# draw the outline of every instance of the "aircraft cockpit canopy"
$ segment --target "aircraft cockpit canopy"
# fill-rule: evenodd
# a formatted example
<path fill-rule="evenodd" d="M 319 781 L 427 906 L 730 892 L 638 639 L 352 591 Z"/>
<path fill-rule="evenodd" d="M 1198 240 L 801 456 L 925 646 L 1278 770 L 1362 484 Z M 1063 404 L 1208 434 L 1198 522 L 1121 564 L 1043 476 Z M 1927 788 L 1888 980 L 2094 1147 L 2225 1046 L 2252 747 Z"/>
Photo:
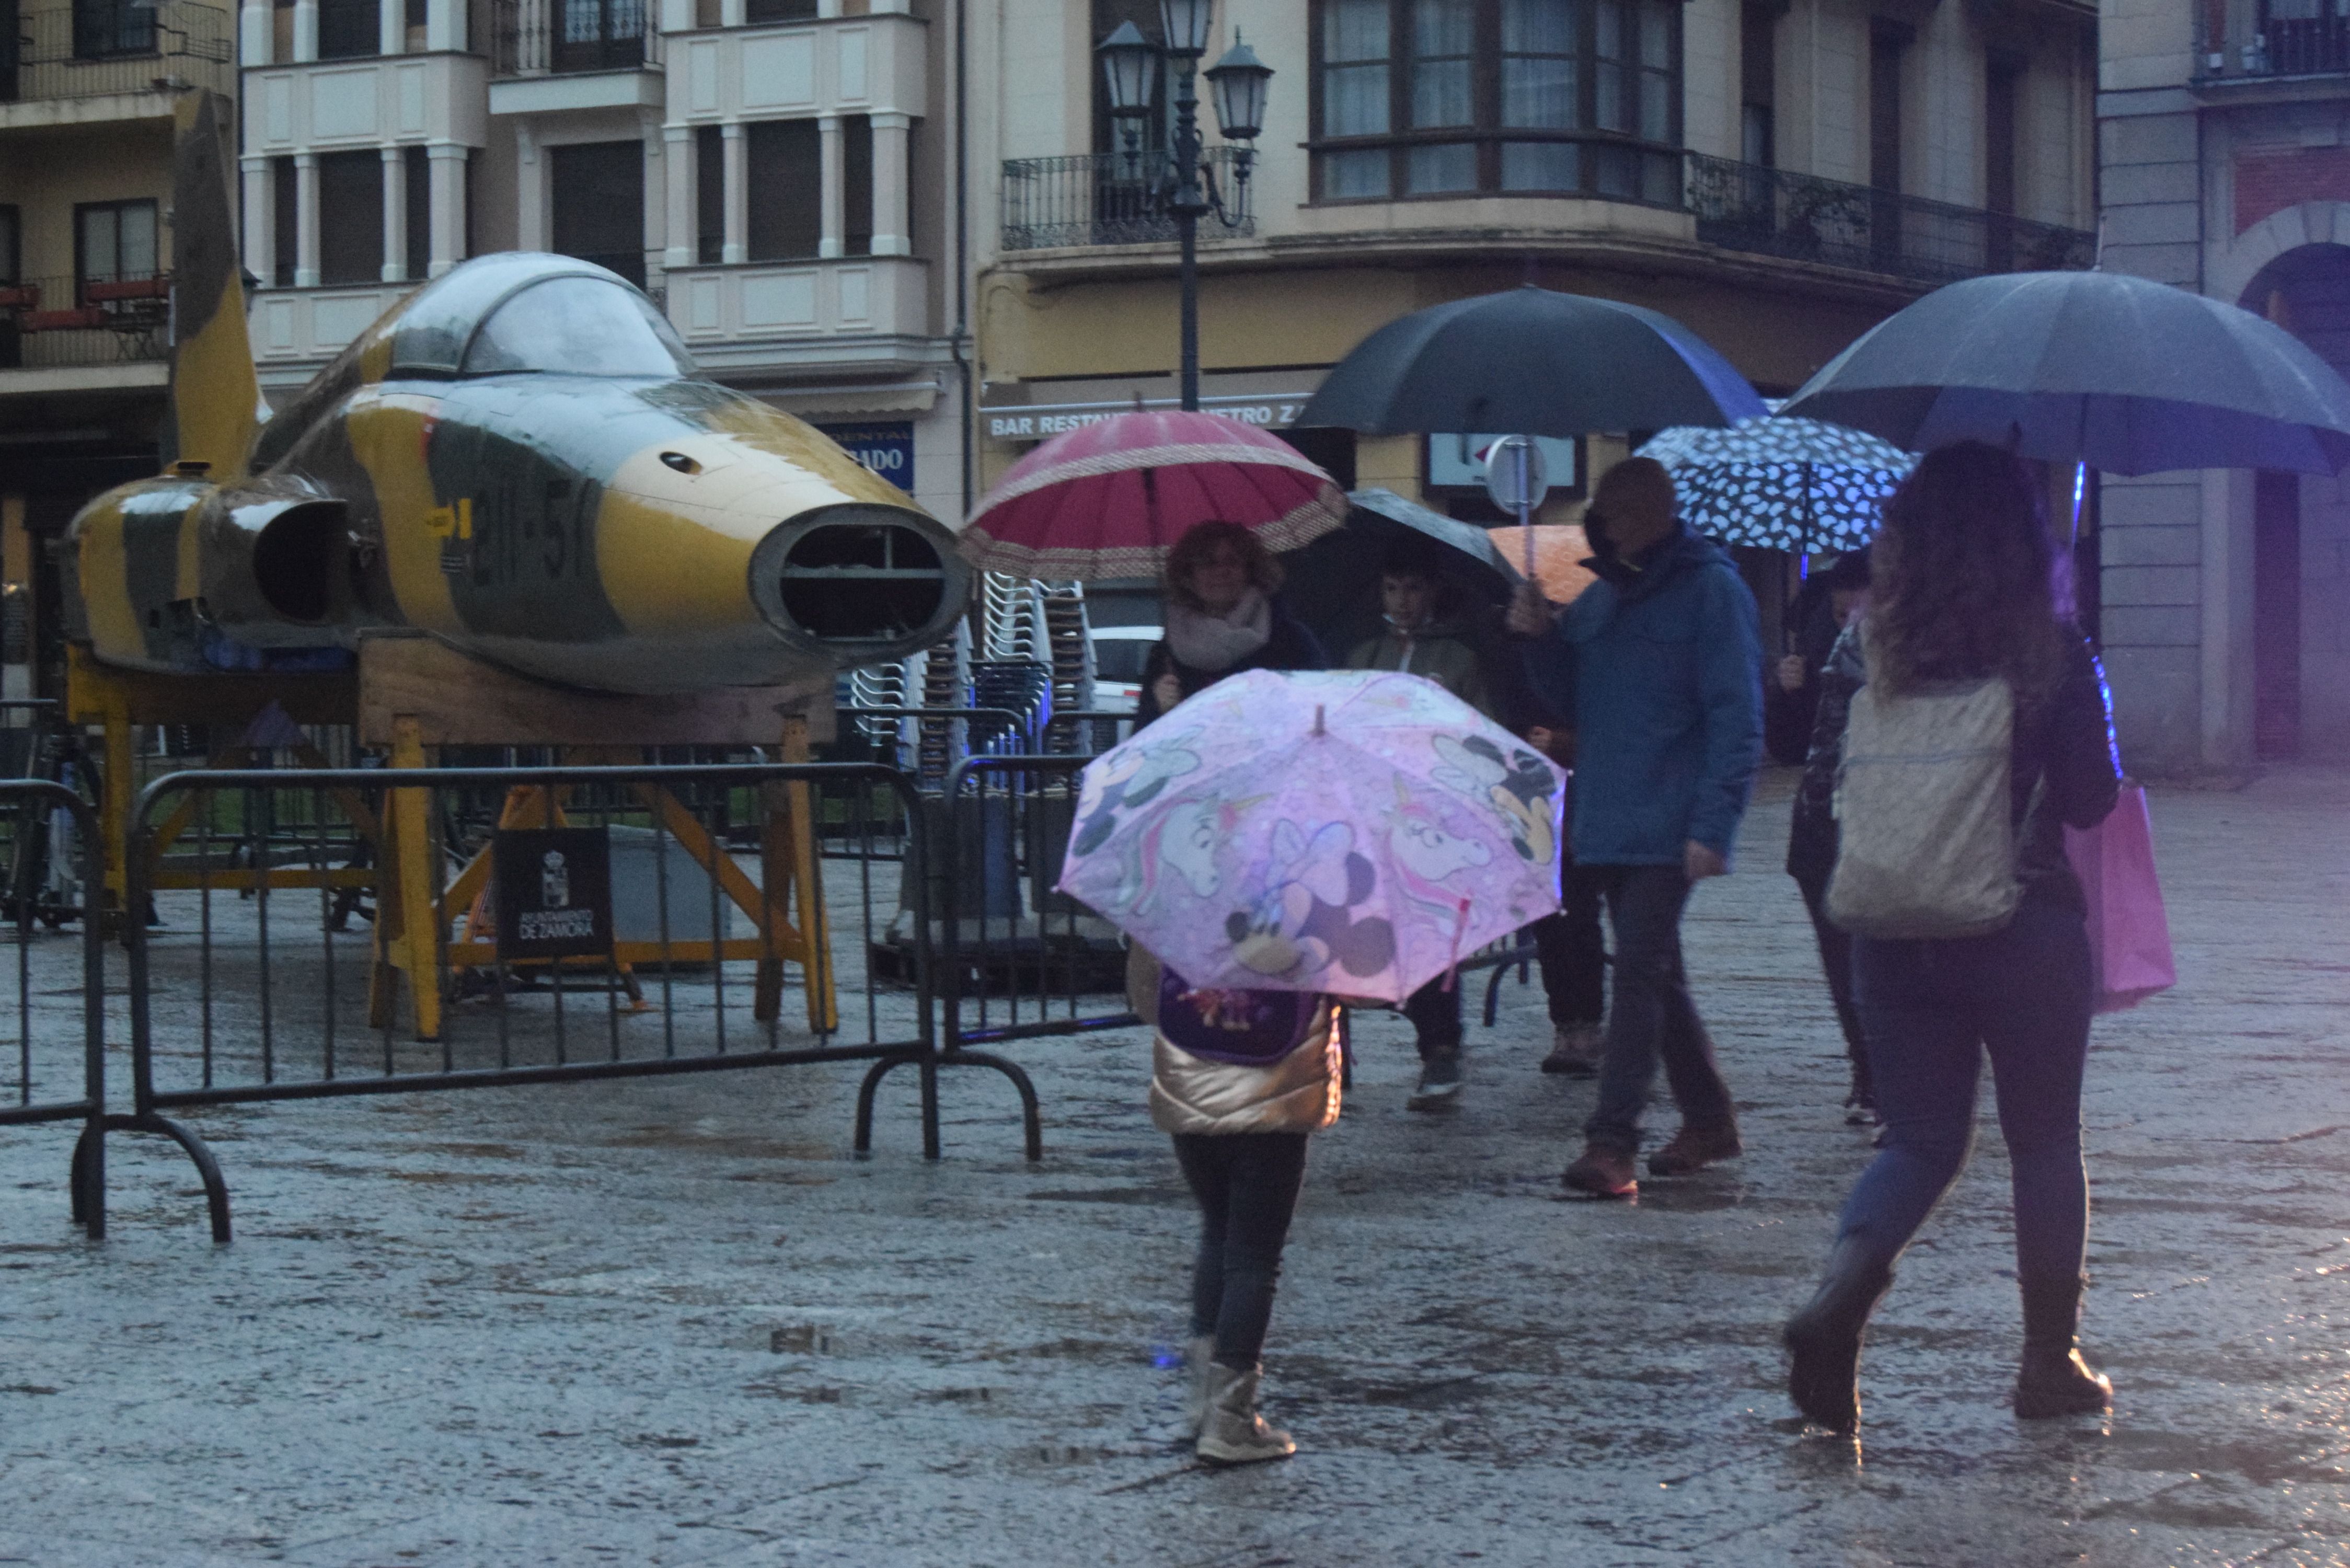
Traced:
<path fill-rule="evenodd" d="M 591 275 L 554 276 L 525 286 L 499 302 L 471 337 L 459 374 L 467 377 L 536 372 L 599 376 L 672 378 L 694 374 L 693 362 L 668 322 L 640 294 L 615 281 Z"/>

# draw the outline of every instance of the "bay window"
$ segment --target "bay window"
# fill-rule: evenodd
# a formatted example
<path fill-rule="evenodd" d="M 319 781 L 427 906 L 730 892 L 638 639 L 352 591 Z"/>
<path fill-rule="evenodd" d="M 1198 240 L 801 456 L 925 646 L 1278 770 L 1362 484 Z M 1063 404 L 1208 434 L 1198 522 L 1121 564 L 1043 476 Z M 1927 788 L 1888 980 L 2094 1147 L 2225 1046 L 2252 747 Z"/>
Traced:
<path fill-rule="evenodd" d="M 1314 157 L 1315 198 L 1327 202 L 1503 192 L 1535 194 L 1582 194 L 1668 204 L 1679 201 L 1681 0 L 1318 0 L 1315 16 Z"/>

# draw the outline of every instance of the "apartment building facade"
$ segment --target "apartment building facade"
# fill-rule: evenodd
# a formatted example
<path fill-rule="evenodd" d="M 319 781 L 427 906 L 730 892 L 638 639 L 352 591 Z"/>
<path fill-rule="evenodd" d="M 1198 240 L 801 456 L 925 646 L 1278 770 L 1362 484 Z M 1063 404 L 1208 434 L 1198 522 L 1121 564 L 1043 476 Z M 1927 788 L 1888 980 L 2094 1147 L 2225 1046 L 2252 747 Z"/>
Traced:
<path fill-rule="evenodd" d="M 708 373 L 817 423 L 946 518 L 961 507 L 962 442 L 940 191 L 951 118 L 931 7 L 907 0 L 295 0 L 243 8 L 244 253 L 255 275 L 254 337 L 267 393 L 286 396 L 401 293 L 473 254 L 508 249 L 548 249 L 597 261 L 649 289 Z"/>
<path fill-rule="evenodd" d="M 167 374 L 173 104 L 184 92 L 234 93 L 233 16 L 222 7 L 189 0 L 0 0 L 0 654 L 9 695 L 23 694 L 36 607 L 37 544 L 59 531 L 89 493 L 154 471 Z"/>
<path fill-rule="evenodd" d="M 2106 0 L 2099 103 L 2106 265 L 2190 289 L 2262 314 L 2294 333 L 2337 369 L 2350 373 L 2350 16 L 2329 0 Z M 2238 772 L 2268 760 L 2350 758 L 2350 490 L 2333 477 L 2237 471 L 2172 473 L 2103 482 L 2104 631 L 2121 737 L 2134 765 L 2177 772 Z"/>
<path fill-rule="evenodd" d="M 1981 272 L 2091 264 L 2095 10 L 2071 0 L 1223 0 L 1205 66 L 1241 34 L 1274 73 L 1265 124 L 1245 183 L 1201 94 L 1209 163 L 1232 219 L 1201 223 L 1202 405 L 1284 431 L 1329 364 L 1378 325 L 1427 305 L 1527 282 L 1650 306 L 1679 317 L 1723 350 L 1766 393 L 1788 392 L 1859 332 L 1932 286 Z M 1147 188 L 1168 135 L 1163 89 L 1132 135 L 1110 115 L 1094 47 L 1124 22 L 1160 36 L 1157 0 L 1005 0 L 974 23 L 972 140 L 993 208 L 976 225 L 982 465 L 991 477 L 1044 435 L 1107 410 L 1172 398 L 1177 344 L 1174 227 L 1152 210 Z M 1457 440 L 1299 432 L 1293 439 L 1350 483 L 1384 485 L 1467 516 L 1486 515 Z M 1596 438 L 1579 456 L 1586 471 L 1625 449 Z M 1569 483 L 1549 514 L 1572 516 L 1583 490 Z"/>

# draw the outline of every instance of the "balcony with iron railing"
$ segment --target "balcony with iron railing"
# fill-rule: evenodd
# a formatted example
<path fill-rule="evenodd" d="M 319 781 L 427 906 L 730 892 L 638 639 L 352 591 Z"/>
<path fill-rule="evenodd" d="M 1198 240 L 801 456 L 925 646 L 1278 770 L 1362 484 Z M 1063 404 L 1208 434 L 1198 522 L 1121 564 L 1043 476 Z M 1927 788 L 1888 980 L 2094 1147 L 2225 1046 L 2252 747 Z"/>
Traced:
<path fill-rule="evenodd" d="M 1684 197 L 1700 241 L 1732 250 L 1889 275 L 1935 285 L 1977 275 L 2017 271 L 2086 269 L 2095 264 L 2095 235 L 2085 231 L 1823 178 L 1691 153 L 1686 156 Z"/>
<path fill-rule="evenodd" d="M 0 284 L 0 370 L 54 369 L 158 362 L 169 358 L 170 281 L 167 275 L 150 275 L 101 281 L 51 277 Z"/>
<path fill-rule="evenodd" d="M 2343 13 L 2340 0 L 2272 0 L 2234 21 L 2227 34 L 2220 36 L 2198 36 L 2194 86 L 2199 88 L 2249 89 L 2350 75 L 2350 16 Z M 2338 82 L 2322 88 L 2330 97 L 2341 89 Z"/>
<path fill-rule="evenodd" d="M 0 105 L 157 92 L 192 86 L 226 93 L 234 87 L 234 12 L 225 6 L 175 0 L 140 5 L 123 0 L 102 4 L 86 0 L 81 5 L 11 7 L 16 26 L 0 37 Z"/>
<path fill-rule="evenodd" d="M 1119 152 L 1008 161 L 1003 166 L 1003 250 L 1173 243 L 1179 235 L 1175 220 L 1159 211 L 1151 173 L 1142 157 Z M 1201 237 L 1254 234 L 1250 182 L 1238 177 L 1239 149 L 1217 145 L 1202 154 L 1211 179 L 1234 224 L 1229 228 L 1211 220 L 1202 223 Z"/>
<path fill-rule="evenodd" d="M 493 9 L 494 77 L 508 78 L 580 74 L 642 69 L 659 64 L 659 30 L 647 0 L 497 0 Z"/>
<path fill-rule="evenodd" d="M 1687 152 L 1678 206 L 1695 219 L 1695 238 L 1721 248 L 1935 284 L 1988 273 L 2086 268 L 2095 263 L 2095 235 L 2088 232 L 1814 176 Z M 1097 154 L 1006 161 L 1002 246 L 1007 252 L 1065 246 L 1138 245 L 1174 240 L 1174 221 L 1157 213 L 1149 183 L 1122 154 Z M 1254 234 L 1253 215 L 1247 209 L 1248 184 L 1221 175 L 1229 205 L 1237 191 L 1243 234 Z M 1229 169 L 1232 149 L 1216 148 L 1208 154 L 1211 166 Z M 1643 207 L 1674 209 L 1670 202 L 1643 201 Z"/>

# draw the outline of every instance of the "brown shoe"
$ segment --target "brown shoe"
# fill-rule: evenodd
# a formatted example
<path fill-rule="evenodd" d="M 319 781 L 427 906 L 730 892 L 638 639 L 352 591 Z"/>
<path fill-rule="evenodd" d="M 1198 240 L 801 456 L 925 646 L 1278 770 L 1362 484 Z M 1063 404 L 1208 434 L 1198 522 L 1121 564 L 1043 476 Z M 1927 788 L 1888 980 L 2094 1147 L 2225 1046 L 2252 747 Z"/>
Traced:
<path fill-rule="evenodd" d="M 1636 1197 L 1638 1189 L 1633 1153 L 1594 1142 L 1564 1171 L 1561 1180 L 1566 1188 L 1605 1199 Z"/>
<path fill-rule="evenodd" d="M 1734 1124 L 1711 1128 L 1684 1125 L 1667 1144 L 1657 1149 L 1649 1159 L 1649 1171 L 1654 1176 L 1669 1178 L 1690 1175 L 1716 1161 L 1738 1157 L 1743 1150 Z"/>

